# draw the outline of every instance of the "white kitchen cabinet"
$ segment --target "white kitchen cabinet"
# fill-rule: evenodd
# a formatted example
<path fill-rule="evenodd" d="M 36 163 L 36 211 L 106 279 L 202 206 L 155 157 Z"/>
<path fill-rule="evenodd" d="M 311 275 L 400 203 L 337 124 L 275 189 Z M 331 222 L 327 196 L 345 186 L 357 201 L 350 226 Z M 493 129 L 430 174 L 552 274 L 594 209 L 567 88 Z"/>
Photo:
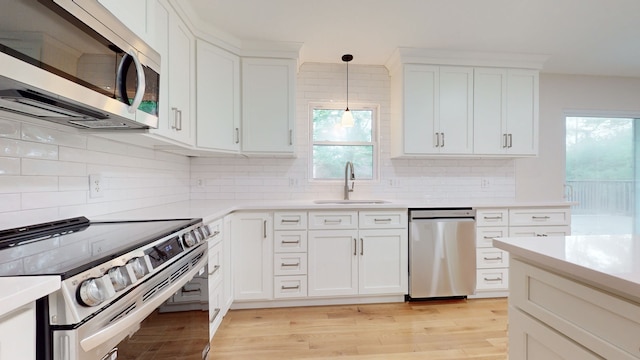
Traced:
<path fill-rule="evenodd" d="M 223 304 L 222 310 L 225 315 L 233 303 L 234 297 L 233 273 L 232 268 L 232 248 L 231 227 L 233 215 L 228 215 L 223 218 L 222 228 L 223 242 L 223 264 L 225 264 L 225 268 L 223 272 Z"/>
<path fill-rule="evenodd" d="M 273 298 L 273 217 L 271 213 L 257 212 L 238 212 L 233 215 L 231 226 L 232 259 L 234 292 L 234 301 L 251 300 L 269 300 Z"/>
<path fill-rule="evenodd" d="M 483 155 L 536 155 L 538 151 L 538 109 L 539 105 L 538 94 L 539 83 L 537 70 L 489 68 L 475 68 L 474 77 L 474 111 L 473 115 L 474 127 L 474 154 Z"/>
<path fill-rule="evenodd" d="M 309 230 L 308 269 L 308 291 L 310 297 L 324 296 L 399 294 L 406 294 L 408 285 L 408 239 L 406 213 L 395 211 L 363 211 L 357 212 L 335 211 L 333 212 L 309 212 L 310 225 L 319 230 Z M 351 219 L 363 221 L 359 228 Z M 352 229 L 343 229 L 348 226 Z"/>
<path fill-rule="evenodd" d="M 314 230 L 309 232 L 308 247 L 308 295 L 312 297 L 326 296 L 356 295 L 358 291 L 358 230 Z"/>
<path fill-rule="evenodd" d="M 31 302 L 4 315 L 0 316 L 0 359 L 13 359 L 36 360 L 36 326 L 35 303 Z"/>
<path fill-rule="evenodd" d="M 257 58 L 243 58 L 241 62 L 242 86 L 242 96 L 241 145 L 243 153 L 280 154 L 294 154 L 295 125 L 295 95 L 296 73 L 296 60 L 292 59 Z"/>
<path fill-rule="evenodd" d="M 509 254 L 505 251 L 493 247 L 492 239 L 502 237 L 551 236 L 561 236 L 570 235 L 570 211 L 568 207 L 534 207 L 530 208 L 513 208 L 477 209 L 476 214 L 476 265 L 477 269 L 476 282 L 476 294 L 470 297 L 483 297 L 506 296 L 509 290 Z"/>
<path fill-rule="evenodd" d="M 161 67 L 164 75 L 160 77 L 159 123 L 158 129 L 153 129 L 149 132 L 174 141 L 180 144 L 192 146 L 194 144 L 195 130 L 193 117 L 195 104 L 195 38 L 182 20 L 168 2 L 164 0 L 157 0 L 154 10 L 156 40 L 154 46 L 161 56 Z"/>
<path fill-rule="evenodd" d="M 114 15 L 129 29 L 143 40 L 153 46 L 154 36 L 154 30 L 153 28 L 155 19 L 149 15 L 157 0 L 138 0 L 134 1 L 126 0 L 99 0 L 97 1 Z"/>
<path fill-rule="evenodd" d="M 303 211 L 293 211 L 289 212 L 274 212 L 274 299 L 289 298 L 303 298 L 307 296 L 307 271 L 308 267 L 307 262 L 308 259 L 307 254 L 308 243 L 307 234 L 307 212 Z"/>
<path fill-rule="evenodd" d="M 393 156 L 437 154 L 471 154 L 473 149 L 473 68 L 465 67 L 435 66 L 411 64 L 403 66 L 402 85 L 402 99 L 393 112 L 398 115 L 402 130 L 400 136 L 394 136 L 394 141 L 402 141 L 402 147 L 393 147 L 401 151 Z"/>
<path fill-rule="evenodd" d="M 235 152 L 240 152 L 240 58 L 237 56 L 199 38 L 196 42 L 196 90 L 197 97 L 196 108 L 196 144 L 198 148 Z"/>
<path fill-rule="evenodd" d="M 626 360 L 640 359 L 640 350 L 638 338 L 640 331 L 640 304 L 583 283 L 567 275 L 563 275 L 514 259 L 511 264 L 510 271 L 512 275 L 510 287 L 509 310 L 509 357 L 516 359 L 616 359 Z"/>

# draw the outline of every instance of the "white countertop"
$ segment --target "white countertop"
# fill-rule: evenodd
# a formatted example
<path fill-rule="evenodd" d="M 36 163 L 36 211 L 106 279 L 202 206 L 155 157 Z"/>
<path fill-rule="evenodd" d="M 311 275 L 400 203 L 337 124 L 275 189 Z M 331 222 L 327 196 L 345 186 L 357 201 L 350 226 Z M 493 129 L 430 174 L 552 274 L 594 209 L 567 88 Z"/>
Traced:
<path fill-rule="evenodd" d="M 499 238 L 493 240 L 494 246 L 509 252 L 511 257 L 519 258 L 524 261 L 562 275 L 618 295 L 636 302 L 640 302 L 640 236 L 626 235 L 595 235 L 589 236 Z"/>
<path fill-rule="evenodd" d="M 20 277 L 12 277 L 0 278 L 0 289 L 3 289 L 0 293 L 0 316 L 8 313 L 22 306 L 58 290 L 61 284 L 60 277 L 56 276 L 22 276 Z"/>

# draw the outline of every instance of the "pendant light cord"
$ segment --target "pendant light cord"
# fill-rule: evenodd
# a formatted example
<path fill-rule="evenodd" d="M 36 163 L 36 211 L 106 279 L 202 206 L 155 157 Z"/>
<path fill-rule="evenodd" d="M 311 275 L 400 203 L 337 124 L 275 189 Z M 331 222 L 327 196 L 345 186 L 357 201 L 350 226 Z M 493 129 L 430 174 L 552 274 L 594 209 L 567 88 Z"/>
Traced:
<path fill-rule="evenodd" d="M 346 110 L 349 110 L 349 65 L 348 65 L 351 60 L 353 60 L 353 55 L 349 54 L 346 54 L 342 56 L 342 61 L 345 62 L 346 62 L 347 68 L 347 87 L 346 85 L 347 91 L 347 95 L 346 97 L 347 101 L 347 105 Z"/>

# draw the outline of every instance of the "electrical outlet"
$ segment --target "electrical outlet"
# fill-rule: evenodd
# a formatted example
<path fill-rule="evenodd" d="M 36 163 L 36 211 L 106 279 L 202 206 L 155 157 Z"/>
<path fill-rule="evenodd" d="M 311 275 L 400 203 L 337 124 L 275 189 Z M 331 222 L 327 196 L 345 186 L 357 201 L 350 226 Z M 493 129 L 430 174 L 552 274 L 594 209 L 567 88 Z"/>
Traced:
<path fill-rule="evenodd" d="M 90 198 L 98 198 L 103 197 L 104 190 L 104 186 L 102 178 L 100 174 L 90 174 L 89 176 Z"/>
<path fill-rule="evenodd" d="M 490 183 L 489 179 L 485 178 L 483 178 L 481 179 L 481 183 L 480 185 L 481 189 L 485 189 L 489 188 L 490 184 Z"/>

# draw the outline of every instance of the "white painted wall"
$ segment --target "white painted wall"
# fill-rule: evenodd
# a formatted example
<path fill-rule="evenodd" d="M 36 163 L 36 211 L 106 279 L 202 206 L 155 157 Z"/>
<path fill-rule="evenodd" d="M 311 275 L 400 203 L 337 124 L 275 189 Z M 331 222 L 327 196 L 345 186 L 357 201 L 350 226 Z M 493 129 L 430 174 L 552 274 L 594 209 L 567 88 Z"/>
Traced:
<path fill-rule="evenodd" d="M 628 117 L 640 117 L 640 78 L 542 74 L 540 78 L 540 135 L 539 158 L 516 159 L 516 197 L 518 201 L 564 200 L 565 162 L 565 117 L 567 113 L 598 116 L 609 115 L 616 115 Z"/>
<path fill-rule="evenodd" d="M 191 163 L 192 199 L 342 199 L 344 181 L 309 181 L 308 166 L 310 150 L 309 145 L 309 107 L 312 103 L 331 102 L 344 109 L 346 98 L 346 68 L 344 64 L 304 63 L 299 70 L 297 87 L 296 146 L 296 159 L 226 157 L 194 158 Z M 406 199 L 430 201 L 484 199 L 515 200 L 515 159 L 466 159 L 390 160 L 390 78 L 387 70 L 384 66 L 361 65 L 354 64 L 349 66 L 349 100 L 351 107 L 356 103 L 379 104 L 380 158 L 380 181 L 356 181 L 355 190 L 350 197 L 354 199 Z M 490 185 L 480 188 L 483 178 Z"/>

